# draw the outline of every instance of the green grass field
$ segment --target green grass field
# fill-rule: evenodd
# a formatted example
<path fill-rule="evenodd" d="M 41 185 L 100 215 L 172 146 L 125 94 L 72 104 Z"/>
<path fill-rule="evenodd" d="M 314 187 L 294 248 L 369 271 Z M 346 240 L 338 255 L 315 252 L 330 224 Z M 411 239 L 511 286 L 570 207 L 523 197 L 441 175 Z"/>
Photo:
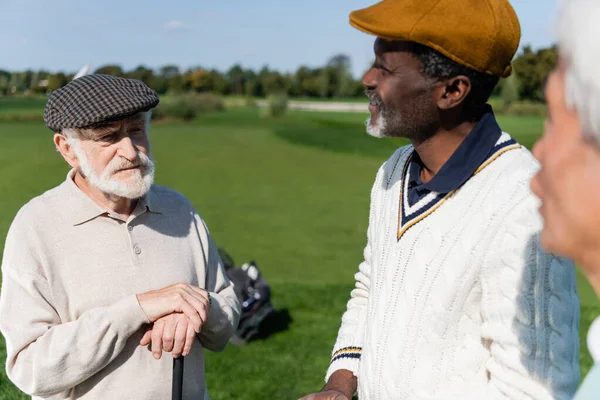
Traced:
<path fill-rule="evenodd" d="M 377 140 L 366 136 L 363 126 L 365 115 L 294 112 L 277 121 L 260 119 L 258 110 L 239 110 L 205 116 L 192 123 L 155 124 L 151 130 L 153 153 L 157 162 L 157 183 L 169 186 L 185 194 L 194 204 L 206 221 L 218 245 L 228 250 L 238 264 L 255 258 L 272 287 L 274 306 L 290 313 L 292 320 L 288 330 L 242 347 L 229 346 L 224 353 L 206 355 L 207 382 L 212 399 L 291 399 L 321 388 L 331 350 L 365 242 L 370 188 L 378 168 L 403 141 Z M 50 132 L 39 122 L 2 122 L 0 126 L 0 240 L 2 244 L 10 223 L 18 209 L 31 198 L 60 183 L 68 171 L 66 164 L 53 148 Z M 534 117 L 500 118 L 501 126 L 529 148 L 541 132 L 542 119 Z M 582 339 L 592 319 L 600 313 L 599 303 L 586 281 L 580 275 L 579 286 L 582 305 Z M 2 370 L 0 374 L 0 400 L 25 398 L 8 381 Z M 581 358 L 584 374 L 590 368 L 591 360 L 582 340 Z M 0 341 L 0 361 L 4 365 L 5 354 L 4 343 Z M 21 108 L 36 108 L 30 104 L 20 104 Z M 0 98 L 0 110 L 7 106 Z"/>
<path fill-rule="evenodd" d="M 47 98 L 42 96 L 27 96 L 5 97 L 0 96 L 0 114 L 31 115 L 38 115 L 43 114 L 43 111 Z"/>

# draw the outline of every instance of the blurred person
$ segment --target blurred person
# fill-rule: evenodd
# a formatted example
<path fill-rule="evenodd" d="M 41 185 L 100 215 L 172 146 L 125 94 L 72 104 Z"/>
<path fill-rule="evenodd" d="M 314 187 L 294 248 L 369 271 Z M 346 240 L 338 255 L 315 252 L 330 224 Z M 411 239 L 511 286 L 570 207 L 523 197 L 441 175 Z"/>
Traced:
<path fill-rule="evenodd" d="M 185 399 L 208 399 L 204 378 L 204 349 L 219 351 L 225 347 L 236 328 L 240 310 L 233 288 L 226 276 L 217 250 L 205 224 L 189 201 L 176 191 L 153 184 L 154 168 L 148 135 L 149 110 L 157 105 L 159 100 L 155 92 L 139 81 L 104 75 L 89 75 L 77 79 L 52 94 L 46 105 L 44 118 L 47 126 L 55 132 L 54 145 L 72 169 L 63 183 L 28 202 L 17 214 L 8 232 L 2 264 L 2 289 L 0 297 L 0 329 L 6 340 L 7 354 L 6 368 L 8 376 L 19 389 L 35 398 L 69 399 L 165 399 L 171 396 L 172 360 L 161 356 L 162 351 L 172 352 L 173 357 L 186 356 L 183 390 Z"/>
<path fill-rule="evenodd" d="M 540 209 L 544 224 L 541 236 L 542 245 L 549 250 L 573 259 L 582 269 L 596 293 L 600 294 L 600 181 L 598 177 L 600 170 L 600 72 L 597 67 L 600 60 L 600 47 L 596 41 L 600 32 L 600 2 L 593 0 L 570 0 L 565 3 L 558 20 L 559 48 L 559 64 L 549 77 L 545 91 L 548 111 L 548 115 L 543 136 L 534 146 L 534 155 L 540 162 L 541 168 L 534 178 L 531 185 L 534 192 L 542 201 Z M 579 400 L 600 398 L 600 317 L 592 323 L 587 338 L 588 348 L 596 364 L 585 379 L 575 398 Z"/>
<path fill-rule="evenodd" d="M 538 202 L 528 185 L 538 166 L 532 154 L 501 129 L 487 100 L 501 77 L 511 75 L 511 61 L 520 43 L 520 23 L 508 0 L 386 0 L 350 14 L 351 25 L 377 37 L 374 44 L 375 62 L 362 80 L 370 100 L 367 133 L 377 137 L 407 137 L 412 144 L 401 148 L 379 169 L 372 190 L 366 248 L 332 353 L 324 389 L 304 398 L 349 400 L 357 390 L 360 400 L 417 399 L 571 399 L 579 383 L 579 307 L 573 263 L 543 251 L 538 240 L 542 222 L 536 210 Z"/>

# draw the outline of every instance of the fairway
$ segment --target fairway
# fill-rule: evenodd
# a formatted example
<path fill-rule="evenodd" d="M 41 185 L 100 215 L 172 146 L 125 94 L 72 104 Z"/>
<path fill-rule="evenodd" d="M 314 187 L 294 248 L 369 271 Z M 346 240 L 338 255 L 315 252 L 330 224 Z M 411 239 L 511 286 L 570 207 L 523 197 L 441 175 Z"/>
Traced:
<path fill-rule="evenodd" d="M 378 168 L 404 141 L 368 137 L 364 131 L 365 114 L 294 112 L 279 120 L 262 119 L 258 109 L 238 109 L 206 115 L 190 123 L 154 123 L 151 128 L 152 153 L 157 163 L 156 182 L 180 191 L 189 198 L 206 221 L 217 245 L 226 249 L 238 264 L 255 259 L 272 288 L 274 307 L 289 313 L 292 320 L 287 330 L 243 347 L 230 346 L 221 354 L 208 353 L 206 360 L 207 383 L 212 400 L 247 399 L 293 399 L 321 388 L 340 321 L 365 244 L 370 190 Z M 40 122 L 0 122 L 0 242 L 3 243 L 11 221 L 18 210 L 25 202 L 62 182 L 68 171 L 67 165 L 52 146 L 52 133 Z M 529 149 L 542 132 L 543 120 L 538 117 L 500 117 L 500 126 Z M 583 340 L 591 320 L 600 313 L 598 301 L 586 281 L 580 276 L 579 285 L 582 307 L 582 374 L 586 373 L 592 363 Z M 0 400 L 26 398 L 8 382 L 3 369 L 0 375 Z M 4 366 L 5 355 L 4 342 L 0 340 L 0 363 Z M 20 104 L 20 109 L 29 109 L 31 104 Z"/>

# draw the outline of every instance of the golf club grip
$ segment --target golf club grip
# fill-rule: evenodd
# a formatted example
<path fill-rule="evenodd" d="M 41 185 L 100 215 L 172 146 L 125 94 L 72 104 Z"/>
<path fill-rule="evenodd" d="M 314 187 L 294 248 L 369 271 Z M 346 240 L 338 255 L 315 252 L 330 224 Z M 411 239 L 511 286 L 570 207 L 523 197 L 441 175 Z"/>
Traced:
<path fill-rule="evenodd" d="M 181 356 L 173 359 L 173 369 L 172 392 L 172 400 L 183 400 L 183 391 L 182 393 L 183 385 L 184 358 L 185 357 Z"/>

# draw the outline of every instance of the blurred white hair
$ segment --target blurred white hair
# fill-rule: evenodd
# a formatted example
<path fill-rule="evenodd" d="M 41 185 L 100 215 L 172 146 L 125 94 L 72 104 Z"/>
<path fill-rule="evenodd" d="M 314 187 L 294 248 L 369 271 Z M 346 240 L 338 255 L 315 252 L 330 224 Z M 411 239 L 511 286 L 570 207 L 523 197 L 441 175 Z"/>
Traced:
<path fill-rule="evenodd" d="M 600 147 L 600 0 L 563 0 L 557 23 L 560 56 L 566 64 L 565 96 L 567 106 L 578 113 L 585 137 Z"/>

